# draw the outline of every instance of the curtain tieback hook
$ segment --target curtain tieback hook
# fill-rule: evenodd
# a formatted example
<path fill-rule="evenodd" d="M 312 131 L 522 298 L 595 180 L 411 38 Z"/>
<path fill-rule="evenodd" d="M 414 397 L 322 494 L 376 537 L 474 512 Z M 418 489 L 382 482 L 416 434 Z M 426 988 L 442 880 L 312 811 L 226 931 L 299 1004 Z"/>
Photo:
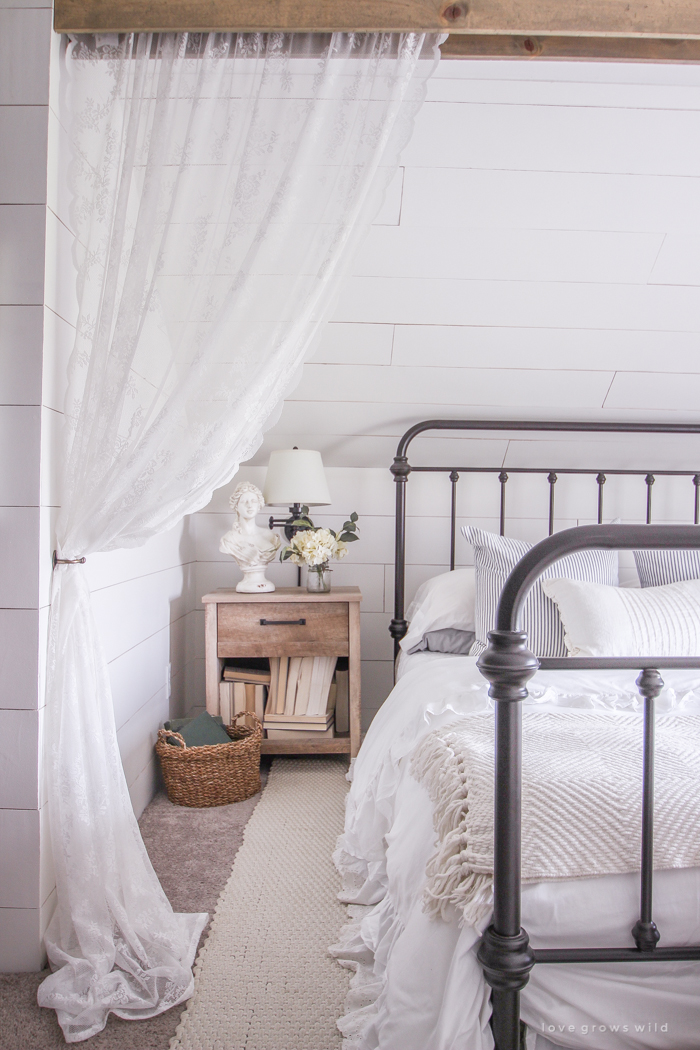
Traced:
<path fill-rule="evenodd" d="M 57 564 L 82 564 L 86 563 L 86 557 L 74 559 L 62 559 L 57 556 L 57 551 L 54 549 L 52 556 L 52 566 L 54 570 Z"/>

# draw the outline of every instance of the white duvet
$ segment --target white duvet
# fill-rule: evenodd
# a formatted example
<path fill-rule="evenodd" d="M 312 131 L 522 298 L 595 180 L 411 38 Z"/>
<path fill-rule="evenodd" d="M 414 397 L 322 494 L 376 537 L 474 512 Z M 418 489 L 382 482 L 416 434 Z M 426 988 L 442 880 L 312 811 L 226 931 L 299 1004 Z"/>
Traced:
<path fill-rule="evenodd" d="M 475 955 L 480 930 L 426 917 L 422 902 L 426 864 L 435 849 L 431 802 L 409 771 L 410 755 L 426 734 L 460 715 L 492 708 L 485 682 L 472 658 L 420 653 L 403 661 L 399 683 L 373 721 L 355 765 L 344 830 L 336 856 L 352 918 L 333 954 L 355 970 L 346 1016 L 340 1022 L 348 1050 L 492 1050 L 489 995 Z M 551 1050 L 551 1046 L 605 1050 L 697 1050 L 700 1046 L 700 963 L 655 963 L 536 966 L 522 995 L 522 1015 L 528 1026 L 528 1050 Z M 523 888 L 523 923 L 534 947 L 631 945 L 630 929 L 638 917 L 639 876 L 635 874 L 531 884 Z M 640 709 L 632 672 L 540 672 L 530 684 L 530 703 L 552 707 Z M 700 868 L 655 873 L 654 918 L 661 933 L 661 945 L 700 943 Z M 700 674 L 696 671 L 666 673 L 667 686 L 657 702 L 658 710 L 700 711 Z"/>

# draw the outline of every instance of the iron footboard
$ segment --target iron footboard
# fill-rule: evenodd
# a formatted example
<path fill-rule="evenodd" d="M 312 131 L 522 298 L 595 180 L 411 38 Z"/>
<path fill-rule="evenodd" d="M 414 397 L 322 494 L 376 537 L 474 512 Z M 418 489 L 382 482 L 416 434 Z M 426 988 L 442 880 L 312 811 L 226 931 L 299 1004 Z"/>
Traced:
<path fill-rule="evenodd" d="M 645 525 L 596 525 L 573 528 L 551 535 L 531 549 L 514 568 L 502 591 L 498 609 L 496 630 L 489 634 L 489 645 L 477 663 L 490 684 L 489 695 L 496 701 L 495 726 L 494 900 L 493 921 L 484 934 L 477 954 L 492 992 L 492 1024 L 496 1050 L 518 1050 L 521 1046 L 520 995 L 535 964 L 670 961 L 700 960 L 700 946 L 658 947 L 660 934 L 653 920 L 654 745 L 654 704 L 664 685 L 660 669 L 700 668 L 700 658 L 536 658 L 527 648 L 527 635 L 516 627 L 526 595 L 544 570 L 563 556 L 583 549 L 700 549 L 700 529 L 696 526 Z M 642 832 L 639 918 L 630 932 L 634 945 L 608 948 L 531 949 L 527 933 L 521 926 L 521 820 L 522 702 L 528 695 L 527 684 L 538 669 L 628 669 L 640 671 L 636 683 L 644 702 L 643 739 Z"/>

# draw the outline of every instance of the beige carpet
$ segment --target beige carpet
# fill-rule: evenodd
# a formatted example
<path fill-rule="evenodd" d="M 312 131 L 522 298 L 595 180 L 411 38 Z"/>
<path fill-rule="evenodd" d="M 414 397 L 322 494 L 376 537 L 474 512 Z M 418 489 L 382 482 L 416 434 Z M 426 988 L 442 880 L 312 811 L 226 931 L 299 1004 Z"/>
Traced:
<path fill-rule="evenodd" d="M 230 878 L 218 904 L 208 938 L 197 960 L 195 993 L 170 1044 L 171 1050 L 334 1050 L 342 1045 L 335 1021 L 343 1013 L 350 975 L 328 955 L 328 946 L 335 942 L 346 917 L 344 907 L 335 899 L 340 884 L 330 857 L 343 825 L 347 762 L 337 757 L 275 759 L 264 793 L 246 827 Z"/>

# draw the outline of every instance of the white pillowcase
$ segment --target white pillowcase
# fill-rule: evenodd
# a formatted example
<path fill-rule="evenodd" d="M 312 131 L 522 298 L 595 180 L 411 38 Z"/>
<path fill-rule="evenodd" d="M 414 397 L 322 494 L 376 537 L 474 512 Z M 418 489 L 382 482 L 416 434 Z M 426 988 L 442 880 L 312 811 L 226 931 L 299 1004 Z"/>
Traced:
<path fill-rule="evenodd" d="M 557 604 L 565 633 L 565 643 L 570 656 L 700 656 L 700 580 L 689 581 L 642 589 L 628 589 L 556 578 L 540 581 L 545 594 Z"/>
<path fill-rule="evenodd" d="M 475 627 L 474 613 L 475 607 L 475 575 L 473 565 L 451 571 L 431 578 L 420 586 L 406 613 L 406 618 L 409 622 L 408 632 L 400 642 L 401 649 L 408 651 L 420 643 L 427 632 L 447 628 L 455 628 L 466 631 L 474 631 Z"/>

